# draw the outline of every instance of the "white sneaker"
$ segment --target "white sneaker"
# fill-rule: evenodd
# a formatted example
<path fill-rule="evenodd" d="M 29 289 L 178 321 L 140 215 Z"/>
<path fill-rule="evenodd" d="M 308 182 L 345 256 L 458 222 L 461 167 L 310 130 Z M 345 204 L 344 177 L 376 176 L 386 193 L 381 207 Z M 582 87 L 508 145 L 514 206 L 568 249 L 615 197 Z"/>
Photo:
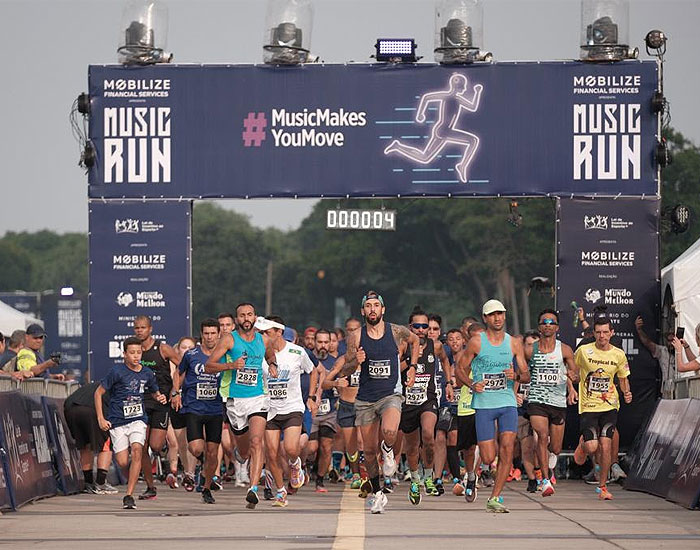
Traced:
<path fill-rule="evenodd" d="M 394 456 L 393 449 L 387 453 L 384 449 L 383 441 L 381 445 L 381 449 L 383 460 L 383 464 L 382 468 L 384 477 L 387 478 L 391 478 L 395 474 L 397 467 L 396 461 Z"/>
<path fill-rule="evenodd" d="M 555 454 L 549 451 L 549 455 L 548 466 L 550 470 L 554 470 L 556 468 L 558 460 L 558 455 Z"/>
<path fill-rule="evenodd" d="M 614 482 L 622 478 L 626 478 L 628 476 L 617 463 L 612 465 L 610 472 L 609 479 L 610 482 Z"/>
<path fill-rule="evenodd" d="M 388 502 L 388 499 L 384 493 L 380 489 L 380 491 L 374 494 L 374 498 L 371 504 L 370 510 L 372 514 L 379 514 L 384 512 L 385 507 Z"/>
<path fill-rule="evenodd" d="M 240 476 L 241 482 L 243 482 L 245 486 L 246 485 L 250 485 L 249 469 L 249 459 L 242 464 L 241 463 Z"/>
<path fill-rule="evenodd" d="M 110 484 L 106 482 L 102 485 L 97 485 L 96 483 L 96 487 L 101 491 L 100 494 L 117 494 L 118 490 Z"/>

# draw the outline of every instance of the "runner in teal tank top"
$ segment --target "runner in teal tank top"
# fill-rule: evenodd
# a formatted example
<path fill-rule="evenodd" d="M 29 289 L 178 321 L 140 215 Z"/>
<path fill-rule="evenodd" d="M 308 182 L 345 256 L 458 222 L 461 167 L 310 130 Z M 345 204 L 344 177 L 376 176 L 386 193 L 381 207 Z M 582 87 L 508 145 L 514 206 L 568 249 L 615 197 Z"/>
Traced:
<path fill-rule="evenodd" d="M 487 511 L 506 514 L 509 510 L 503 505 L 501 494 L 512 465 L 513 452 L 518 422 L 515 394 L 513 388 L 515 379 L 527 384 L 530 377 L 524 357 L 522 342 L 505 333 L 505 308 L 499 300 L 489 300 L 483 306 L 482 315 L 487 331 L 471 338 L 464 353 L 460 356 L 457 366 L 460 378 L 467 381 L 474 393 L 471 405 L 476 412 L 475 417 L 477 437 L 483 468 L 488 468 L 498 455 L 497 473 L 491 496 L 487 502 Z M 495 423 L 498 423 L 499 441 L 495 437 Z"/>

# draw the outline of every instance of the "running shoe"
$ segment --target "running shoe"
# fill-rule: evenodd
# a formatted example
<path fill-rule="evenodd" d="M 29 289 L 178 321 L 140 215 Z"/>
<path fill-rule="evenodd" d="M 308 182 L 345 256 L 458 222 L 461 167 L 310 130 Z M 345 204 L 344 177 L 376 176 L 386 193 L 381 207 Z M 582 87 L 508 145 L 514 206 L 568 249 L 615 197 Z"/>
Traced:
<path fill-rule="evenodd" d="M 222 489 L 222 485 L 221 485 L 219 476 L 215 475 L 212 479 L 211 484 L 211 490 L 214 491 L 218 491 Z"/>
<path fill-rule="evenodd" d="M 411 504 L 416 505 L 420 504 L 421 500 L 421 495 L 420 486 L 417 482 L 412 482 L 408 494 L 408 499 Z"/>
<path fill-rule="evenodd" d="M 627 475 L 619 465 L 620 464 L 616 463 L 612 465 L 610 472 L 610 482 L 618 481 L 619 479 L 623 479 L 627 477 Z"/>
<path fill-rule="evenodd" d="M 381 450 L 383 461 L 382 469 L 385 477 L 390 478 L 395 474 L 397 466 L 396 461 L 394 455 L 393 449 L 386 450 L 384 442 L 382 440 L 381 446 Z"/>
<path fill-rule="evenodd" d="M 431 496 L 439 496 L 439 493 L 437 488 L 432 478 L 429 477 L 424 480 L 424 484 L 426 495 Z"/>
<path fill-rule="evenodd" d="M 185 475 L 182 484 L 186 491 L 190 492 L 194 491 L 195 487 L 195 483 L 193 478 L 189 475 Z"/>
<path fill-rule="evenodd" d="M 486 506 L 486 511 L 494 513 L 509 513 L 509 511 L 504 505 L 501 497 L 492 497 L 488 499 Z"/>
<path fill-rule="evenodd" d="M 323 479 L 319 477 L 316 481 L 316 485 L 315 492 L 318 493 L 326 493 L 328 492 L 324 485 L 324 483 Z"/>
<path fill-rule="evenodd" d="M 494 483 L 494 481 L 490 471 L 488 470 L 483 470 L 480 475 L 480 483 L 482 487 L 492 487 Z"/>
<path fill-rule="evenodd" d="M 301 488 L 304 483 L 304 471 L 301 465 L 301 460 L 297 459 L 295 463 L 290 465 L 290 484 L 295 490 Z"/>
<path fill-rule="evenodd" d="M 255 507 L 259 502 L 259 498 L 257 492 L 257 487 L 250 487 L 246 495 L 246 508 L 251 509 L 255 509 Z"/>
<path fill-rule="evenodd" d="M 372 491 L 372 487 L 371 483 L 369 479 L 365 477 L 361 479 L 361 483 L 360 485 L 358 497 L 362 498 L 366 498 Z"/>
<path fill-rule="evenodd" d="M 380 514 L 384 512 L 385 507 L 388 502 L 386 495 L 381 491 L 374 494 L 374 498 L 370 510 L 372 514 Z"/>
<path fill-rule="evenodd" d="M 177 479 L 175 475 L 171 472 L 167 474 L 165 481 L 166 485 L 167 485 L 172 489 L 178 488 L 177 487 Z"/>
<path fill-rule="evenodd" d="M 338 472 L 335 468 L 330 468 L 332 469 L 328 472 L 328 476 L 331 483 L 338 483 L 340 480 L 340 476 Z"/>
<path fill-rule="evenodd" d="M 103 494 L 105 493 L 101 492 L 98 485 L 94 483 L 90 484 L 86 483 L 84 489 L 84 493 L 91 494 Z"/>
<path fill-rule="evenodd" d="M 361 484 L 361 479 L 359 474 L 353 474 L 352 478 L 351 479 L 350 488 L 353 489 L 359 489 L 359 488 Z"/>
<path fill-rule="evenodd" d="M 475 501 L 477 497 L 476 476 L 472 479 L 467 479 L 465 486 L 465 498 L 468 503 L 471 503 Z"/>
<path fill-rule="evenodd" d="M 403 481 L 410 481 L 411 479 L 411 473 L 409 469 L 407 469 L 403 474 Z"/>
<path fill-rule="evenodd" d="M 558 461 L 558 455 L 557 455 L 550 451 L 549 453 L 548 462 L 548 466 L 550 471 L 555 469 L 557 465 Z"/>
<path fill-rule="evenodd" d="M 196 493 L 202 493 L 204 488 L 205 478 L 204 474 L 200 474 L 197 479 L 197 483 L 195 489 Z"/>
<path fill-rule="evenodd" d="M 126 509 L 136 509 L 136 504 L 134 499 L 132 495 L 127 495 L 123 497 L 123 508 Z"/>
<path fill-rule="evenodd" d="M 452 492 L 455 496 L 464 496 L 465 492 L 465 489 L 463 484 L 458 480 L 457 479 L 454 483 L 453 487 Z"/>
<path fill-rule="evenodd" d="M 553 471 L 554 470 L 550 470 L 550 483 L 551 481 L 552 485 L 556 485 L 557 484 L 557 480 Z"/>
<path fill-rule="evenodd" d="M 239 472 L 240 480 L 244 485 L 250 484 L 250 479 L 248 467 L 249 467 L 249 460 L 246 460 L 241 466 Z"/>
<path fill-rule="evenodd" d="M 599 488 L 598 497 L 600 500 L 611 500 L 613 499 L 613 495 L 609 492 L 606 486 L 603 486 Z"/>
<path fill-rule="evenodd" d="M 149 487 L 137 498 L 140 500 L 152 500 L 156 498 L 157 496 L 157 491 L 155 487 Z"/>
<path fill-rule="evenodd" d="M 394 492 L 394 486 L 390 478 L 384 480 L 384 485 L 382 489 L 382 492 L 386 494 L 390 494 Z"/>
<path fill-rule="evenodd" d="M 541 486 L 542 488 L 542 496 L 545 497 L 553 495 L 555 491 L 549 479 L 544 479 Z"/>
<path fill-rule="evenodd" d="M 272 505 L 274 507 L 280 507 L 282 508 L 287 507 L 288 503 L 287 496 L 287 492 L 283 490 L 282 492 L 278 491 L 276 495 L 275 499 Z"/>
<path fill-rule="evenodd" d="M 537 479 L 533 478 L 528 480 L 527 491 L 527 492 L 532 493 L 536 493 L 538 488 L 538 484 Z"/>
<path fill-rule="evenodd" d="M 206 488 L 204 488 L 201 494 L 202 494 L 202 501 L 207 504 L 215 504 L 215 500 L 210 490 Z"/>
<path fill-rule="evenodd" d="M 435 486 L 438 492 L 438 496 L 442 496 L 445 492 L 445 491 L 442 478 L 435 480 Z"/>
<path fill-rule="evenodd" d="M 272 489 L 268 487 L 265 487 L 263 493 L 264 500 L 273 500 L 274 496 Z"/>
<path fill-rule="evenodd" d="M 103 485 L 95 484 L 95 489 L 100 492 L 97 494 L 117 494 L 118 490 L 110 484 L 106 482 Z"/>
<path fill-rule="evenodd" d="M 522 478 L 522 473 L 520 469 L 512 467 L 507 478 L 507 482 L 516 481 L 520 481 Z"/>
<path fill-rule="evenodd" d="M 598 473 L 597 468 L 590 469 L 592 470 L 582 478 L 586 484 L 597 485 L 599 481 L 599 477 Z"/>

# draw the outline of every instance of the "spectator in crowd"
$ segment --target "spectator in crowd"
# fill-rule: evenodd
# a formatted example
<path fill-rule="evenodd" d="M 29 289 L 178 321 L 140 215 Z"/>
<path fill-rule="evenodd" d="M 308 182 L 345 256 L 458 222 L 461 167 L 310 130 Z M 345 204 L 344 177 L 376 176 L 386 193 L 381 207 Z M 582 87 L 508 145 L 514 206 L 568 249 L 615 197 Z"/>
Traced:
<path fill-rule="evenodd" d="M 17 355 L 17 354 L 22 347 L 25 335 L 25 331 L 21 330 L 16 330 L 12 332 L 6 347 L 0 356 L 0 368 L 2 371 L 9 372 L 16 370 L 15 362 L 10 363 Z"/>
<path fill-rule="evenodd" d="M 0 332 L 0 354 L 4 354 L 5 350 L 5 339 L 4 335 Z"/>
<path fill-rule="evenodd" d="M 676 366 L 678 372 L 700 371 L 700 358 L 696 357 L 689 348 L 689 345 L 683 339 L 679 339 L 674 335 L 672 335 L 672 344 L 675 349 Z M 695 332 L 696 342 L 700 347 L 700 322 L 696 327 Z M 685 352 L 688 362 L 684 362 L 682 355 L 682 349 L 685 349 Z"/>
<path fill-rule="evenodd" d="M 315 335 L 318 329 L 312 326 L 310 326 L 305 329 L 304 334 L 304 346 L 308 351 L 312 352 L 315 348 Z"/>
<path fill-rule="evenodd" d="M 18 352 L 16 360 L 18 374 L 17 377 L 29 378 L 43 376 L 58 380 L 64 380 L 64 376 L 62 373 L 56 374 L 45 374 L 48 369 L 58 366 L 60 363 L 60 353 L 52 353 L 47 361 L 38 353 L 44 344 L 44 340 L 46 336 L 44 329 L 39 324 L 32 324 L 27 328 L 24 340 L 23 348 Z"/>

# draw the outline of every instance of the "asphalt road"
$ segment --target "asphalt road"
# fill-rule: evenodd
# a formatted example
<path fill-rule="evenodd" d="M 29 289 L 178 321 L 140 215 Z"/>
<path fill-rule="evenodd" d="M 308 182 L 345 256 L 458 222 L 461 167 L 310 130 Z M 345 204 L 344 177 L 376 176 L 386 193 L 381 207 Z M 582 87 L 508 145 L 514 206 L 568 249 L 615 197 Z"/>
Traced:
<path fill-rule="evenodd" d="M 203 505 L 198 494 L 160 486 L 157 500 L 137 502 L 138 510 L 121 510 L 122 493 L 113 496 L 79 495 L 46 499 L 0 516 L 0 548 L 24 549 L 139 548 L 210 550 L 219 548 L 236 549 L 361 549 L 384 550 L 414 548 L 441 550 L 445 548 L 524 549 L 564 548 L 568 550 L 645 549 L 700 549 L 700 511 L 690 511 L 656 497 L 612 487 L 615 500 L 604 502 L 598 500 L 593 488 L 579 481 L 559 481 L 556 495 L 546 498 L 526 493 L 526 482 L 510 482 L 503 496 L 512 513 L 495 515 L 485 512 L 486 492 L 481 493 L 476 502 L 469 504 L 449 492 L 441 497 L 425 497 L 419 506 L 413 507 L 406 498 L 407 484 L 403 482 L 391 496 L 385 514 L 371 516 L 356 492 L 339 485 L 328 484 L 328 494 L 315 494 L 309 485 L 290 498 L 290 505 L 284 509 L 273 508 L 270 502 L 262 501 L 254 511 L 244 507 L 244 490 L 227 486 L 216 494 L 216 505 Z"/>

